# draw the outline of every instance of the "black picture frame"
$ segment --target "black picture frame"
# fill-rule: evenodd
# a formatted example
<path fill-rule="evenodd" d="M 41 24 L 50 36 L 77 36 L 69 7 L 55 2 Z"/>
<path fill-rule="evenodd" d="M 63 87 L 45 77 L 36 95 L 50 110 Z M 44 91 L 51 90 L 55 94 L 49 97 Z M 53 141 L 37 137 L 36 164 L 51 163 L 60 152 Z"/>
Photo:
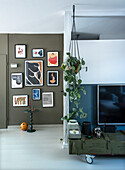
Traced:
<path fill-rule="evenodd" d="M 18 59 L 25 59 L 26 58 L 27 50 L 27 45 L 25 44 L 15 44 L 15 58 Z"/>

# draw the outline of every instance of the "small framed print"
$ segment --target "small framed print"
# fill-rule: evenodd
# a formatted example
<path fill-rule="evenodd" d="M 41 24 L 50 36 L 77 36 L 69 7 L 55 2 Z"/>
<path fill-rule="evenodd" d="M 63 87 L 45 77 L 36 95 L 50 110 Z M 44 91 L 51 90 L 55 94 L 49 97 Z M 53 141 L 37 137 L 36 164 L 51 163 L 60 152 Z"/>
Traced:
<path fill-rule="evenodd" d="M 47 52 L 47 66 L 52 67 L 50 66 L 55 66 L 53 67 L 58 66 L 58 52 Z"/>
<path fill-rule="evenodd" d="M 33 89 L 32 92 L 32 99 L 35 100 L 40 100 L 40 89 Z"/>
<path fill-rule="evenodd" d="M 11 88 L 23 88 L 23 74 L 21 73 L 11 73 Z"/>
<path fill-rule="evenodd" d="M 50 86 L 58 86 L 58 71 L 47 71 L 47 85 Z"/>
<path fill-rule="evenodd" d="M 18 58 L 26 58 L 26 45 L 16 44 L 15 47 L 15 57 Z"/>
<path fill-rule="evenodd" d="M 16 106 L 22 107 L 20 106 L 28 106 L 28 95 L 14 95 L 13 98 L 13 104 L 14 108 Z"/>
<path fill-rule="evenodd" d="M 53 92 L 43 92 L 42 95 L 42 103 L 43 107 L 53 107 Z"/>
<path fill-rule="evenodd" d="M 32 57 L 44 57 L 44 50 L 42 49 L 33 49 L 32 52 Z"/>

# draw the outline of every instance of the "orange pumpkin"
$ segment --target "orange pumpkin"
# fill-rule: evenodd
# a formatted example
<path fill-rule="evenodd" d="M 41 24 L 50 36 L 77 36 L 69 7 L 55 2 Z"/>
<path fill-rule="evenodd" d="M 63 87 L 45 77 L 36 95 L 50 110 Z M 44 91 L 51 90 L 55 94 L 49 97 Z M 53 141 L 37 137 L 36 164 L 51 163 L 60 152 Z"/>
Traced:
<path fill-rule="evenodd" d="M 20 126 L 21 130 L 26 131 L 28 128 L 28 124 L 25 122 L 23 122 Z"/>

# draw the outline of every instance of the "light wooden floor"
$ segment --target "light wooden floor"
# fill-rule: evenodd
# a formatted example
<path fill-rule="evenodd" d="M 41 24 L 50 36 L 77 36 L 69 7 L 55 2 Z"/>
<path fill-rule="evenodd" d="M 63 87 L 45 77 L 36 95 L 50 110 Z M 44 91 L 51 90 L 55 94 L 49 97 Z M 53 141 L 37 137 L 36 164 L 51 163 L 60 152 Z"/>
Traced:
<path fill-rule="evenodd" d="M 37 130 L 35 133 L 28 133 L 20 130 L 19 126 L 14 127 L 9 127 L 8 129 L 0 130 L 0 170 L 125 170 L 125 157 L 111 157 L 107 156 L 103 157 L 96 156 L 92 165 L 87 164 L 85 161 L 81 161 L 79 157 L 76 155 L 69 155 L 67 149 L 62 149 L 62 143 L 60 142 L 60 138 L 62 138 L 62 134 L 63 130 L 61 125 L 41 125 L 34 128 Z"/>

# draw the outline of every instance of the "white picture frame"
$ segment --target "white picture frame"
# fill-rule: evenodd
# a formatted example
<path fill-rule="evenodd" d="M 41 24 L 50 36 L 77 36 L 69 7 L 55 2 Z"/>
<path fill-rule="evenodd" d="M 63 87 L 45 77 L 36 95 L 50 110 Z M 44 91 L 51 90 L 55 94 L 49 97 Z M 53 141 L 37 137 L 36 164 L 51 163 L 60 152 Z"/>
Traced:
<path fill-rule="evenodd" d="M 43 60 L 26 60 L 25 63 L 25 86 L 43 86 Z"/>
<path fill-rule="evenodd" d="M 59 58 L 58 60 L 59 54 L 59 52 L 58 51 L 55 51 L 51 52 L 47 52 L 47 66 L 50 67 L 58 67 L 59 63 L 58 62 Z"/>
<path fill-rule="evenodd" d="M 39 57 L 44 57 L 44 49 L 32 49 L 32 57 L 36 58 Z"/>
<path fill-rule="evenodd" d="M 28 106 L 28 95 L 13 95 L 13 107 L 19 107 Z"/>
<path fill-rule="evenodd" d="M 23 88 L 23 73 L 11 73 L 11 88 Z"/>
<path fill-rule="evenodd" d="M 53 107 L 54 106 L 53 101 L 53 92 L 43 92 L 42 95 L 42 106 L 45 107 Z"/>

